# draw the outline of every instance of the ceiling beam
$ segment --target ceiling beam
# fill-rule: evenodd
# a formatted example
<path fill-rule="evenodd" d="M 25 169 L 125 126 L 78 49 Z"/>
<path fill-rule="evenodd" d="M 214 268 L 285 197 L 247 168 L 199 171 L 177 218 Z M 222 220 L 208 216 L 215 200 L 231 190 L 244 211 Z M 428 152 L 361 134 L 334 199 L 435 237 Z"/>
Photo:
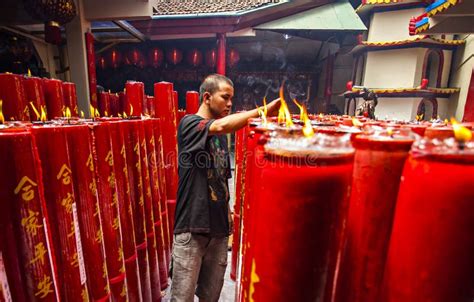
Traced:
<path fill-rule="evenodd" d="M 148 38 L 148 37 L 141 32 L 129 23 L 126 21 L 121 20 L 113 21 L 114 25 L 115 24 L 134 37 L 143 42 L 149 39 Z"/>

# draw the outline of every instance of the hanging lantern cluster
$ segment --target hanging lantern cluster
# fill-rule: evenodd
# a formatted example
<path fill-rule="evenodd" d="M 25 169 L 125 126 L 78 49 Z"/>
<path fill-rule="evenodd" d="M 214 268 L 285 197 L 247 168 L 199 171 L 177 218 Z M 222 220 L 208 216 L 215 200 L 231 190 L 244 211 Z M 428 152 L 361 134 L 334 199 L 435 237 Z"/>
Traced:
<path fill-rule="evenodd" d="M 45 41 L 52 44 L 59 45 L 61 42 L 61 32 L 60 25 L 63 25 L 71 21 L 77 15 L 75 4 L 73 0 L 23 0 L 26 11 L 34 18 L 43 21 L 45 24 Z"/>
<path fill-rule="evenodd" d="M 155 68 L 159 68 L 163 65 L 165 58 L 168 63 L 173 65 L 177 65 L 183 62 L 183 51 L 175 47 L 170 49 L 165 52 L 161 49 L 157 47 L 151 47 L 145 52 L 135 47 L 128 50 L 123 51 L 123 55 L 118 49 L 110 49 L 106 54 L 97 55 L 97 66 L 101 69 L 111 68 L 115 69 L 123 64 L 140 68 L 147 66 Z M 215 68 L 217 64 L 217 49 L 211 49 L 206 51 L 204 56 L 202 51 L 196 48 L 194 48 L 186 53 L 185 62 L 192 67 L 197 67 L 202 65 L 203 61 L 208 68 Z M 229 67 L 235 67 L 240 60 L 240 56 L 237 50 L 231 48 L 226 57 L 226 61 Z"/>

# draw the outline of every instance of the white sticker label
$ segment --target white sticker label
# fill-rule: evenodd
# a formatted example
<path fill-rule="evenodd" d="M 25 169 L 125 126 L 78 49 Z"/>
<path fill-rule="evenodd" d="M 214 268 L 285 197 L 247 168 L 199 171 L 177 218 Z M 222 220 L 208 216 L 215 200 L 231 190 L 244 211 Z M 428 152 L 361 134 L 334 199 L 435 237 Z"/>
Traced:
<path fill-rule="evenodd" d="M 75 231 L 76 245 L 78 257 L 79 266 L 81 283 L 83 286 L 86 282 L 86 275 L 84 261 L 82 248 L 80 232 L 77 213 L 76 204 L 77 203 L 73 203 L 72 206 Z"/>
<path fill-rule="evenodd" d="M 3 259 L 2 253 L 0 250 L 0 283 L 2 292 L 0 294 L 4 296 L 3 297 L 4 301 L 8 302 L 12 302 L 11 292 L 10 294 L 10 292 L 7 278 L 4 264 Z"/>

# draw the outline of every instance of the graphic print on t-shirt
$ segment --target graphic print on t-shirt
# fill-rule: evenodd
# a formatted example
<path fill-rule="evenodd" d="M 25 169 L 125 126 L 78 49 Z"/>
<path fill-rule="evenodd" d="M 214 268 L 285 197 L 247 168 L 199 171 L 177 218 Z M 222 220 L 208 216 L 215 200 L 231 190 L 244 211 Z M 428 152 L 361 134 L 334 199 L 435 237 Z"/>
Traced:
<path fill-rule="evenodd" d="M 208 142 L 209 146 L 208 150 L 209 150 L 211 157 L 211 161 L 214 169 L 208 169 L 208 182 L 209 194 L 210 200 L 214 202 L 219 201 L 224 201 L 228 200 L 229 196 L 228 188 L 227 183 L 228 175 L 228 160 L 226 155 L 226 151 L 223 145 L 224 140 L 223 140 L 217 135 L 210 137 Z"/>

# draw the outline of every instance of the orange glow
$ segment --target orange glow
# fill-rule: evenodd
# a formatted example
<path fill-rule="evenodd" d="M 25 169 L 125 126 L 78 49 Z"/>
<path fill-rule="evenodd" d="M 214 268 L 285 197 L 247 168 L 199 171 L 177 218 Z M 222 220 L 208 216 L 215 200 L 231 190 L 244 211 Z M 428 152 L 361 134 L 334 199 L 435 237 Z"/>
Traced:
<path fill-rule="evenodd" d="M 41 115 L 40 113 L 34 105 L 33 102 L 30 102 L 30 106 L 31 106 L 33 110 L 36 115 L 37 120 L 40 120 Z"/>
<path fill-rule="evenodd" d="M 421 115 L 416 115 L 416 121 L 422 121 L 424 116 L 423 114 L 419 114 Z"/>
<path fill-rule="evenodd" d="M 46 111 L 44 106 L 41 106 L 41 112 L 40 119 L 42 122 L 46 122 L 47 120 L 47 116 Z"/>
<path fill-rule="evenodd" d="M 301 119 L 304 123 L 303 129 L 302 130 L 305 137 L 311 137 L 314 135 L 314 131 L 309 118 L 306 107 L 303 104 L 302 107 Z"/>
<path fill-rule="evenodd" d="M 458 123 L 455 118 L 451 117 L 451 122 L 456 140 L 461 142 L 470 141 L 472 138 L 472 131 Z"/>
<path fill-rule="evenodd" d="M 70 119 L 72 115 L 71 116 L 71 111 L 69 107 L 66 107 L 65 111 L 64 112 L 64 117 L 67 117 L 65 118 Z"/>
<path fill-rule="evenodd" d="M 3 100 L 0 99 L 0 124 L 3 124 L 5 120 L 4 118 L 3 111 Z"/>
<path fill-rule="evenodd" d="M 354 118 L 353 116 L 352 121 L 353 126 L 358 127 L 362 127 L 363 125 L 355 116 Z"/>
<path fill-rule="evenodd" d="M 289 128 L 293 126 L 294 126 L 291 115 L 286 102 L 284 98 L 283 87 L 283 85 L 280 89 L 280 101 L 281 103 L 278 116 L 278 122 L 279 124 L 285 122 L 286 127 Z"/>
<path fill-rule="evenodd" d="M 92 105 L 91 104 L 89 108 L 90 112 L 90 117 L 94 117 L 95 113 L 95 107 Z"/>

